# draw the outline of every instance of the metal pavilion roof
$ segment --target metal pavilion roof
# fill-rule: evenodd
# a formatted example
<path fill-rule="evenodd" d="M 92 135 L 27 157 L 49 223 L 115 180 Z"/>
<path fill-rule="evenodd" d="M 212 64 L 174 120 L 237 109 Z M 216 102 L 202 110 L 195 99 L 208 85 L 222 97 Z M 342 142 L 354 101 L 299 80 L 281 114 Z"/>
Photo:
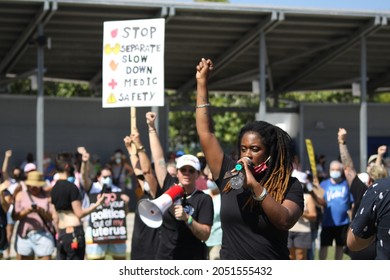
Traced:
<path fill-rule="evenodd" d="M 162 17 L 166 19 L 165 44 L 165 88 L 185 92 L 195 88 L 195 66 L 201 57 L 213 58 L 216 70 L 210 83 L 210 89 L 229 91 L 252 91 L 252 81 L 259 78 L 259 36 L 262 31 L 265 35 L 267 86 L 267 94 L 303 90 L 340 89 L 351 89 L 351 83 L 360 81 L 361 73 L 361 58 L 366 56 L 367 66 L 367 90 L 369 94 L 383 87 L 390 87 L 390 27 L 388 23 L 390 12 L 334 10 L 300 9 L 211 3 L 193 3 L 138 1 L 99 1 L 95 0 L 73 1 L 60 0 L 56 1 L 8 1 L 0 0 L 0 88 L 6 84 L 9 76 L 24 77 L 30 75 L 37 67 L 37 48 L 32 42 L 35 37 L 39 23 L 44 23 L 44 33 L 51 43 L 51 48 L 45 50 L 44 61 L 45 77 L 74 80 L 87 81 L 100 88 L 102 63 L 103 21 L 146 19 Z M 360 42 L 362 37 L 366 38 L 366 51 L 362 57 Z"/>

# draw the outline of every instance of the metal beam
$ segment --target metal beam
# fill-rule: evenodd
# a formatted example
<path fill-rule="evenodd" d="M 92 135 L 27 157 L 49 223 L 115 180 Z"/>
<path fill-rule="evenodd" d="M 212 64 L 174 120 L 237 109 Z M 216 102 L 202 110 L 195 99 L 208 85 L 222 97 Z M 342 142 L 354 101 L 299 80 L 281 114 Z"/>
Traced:
<path fill-rule="evenodd" d="M 318 59 L 305 66 L 299 71 L 294 71 L 294 74 L 288 79 L 277 88 L 276 87 L 275 92 L 281 92 L 288 91 L 294 85 L 301 80 L 304 79 L 312 73 L 322 68 L 331 61 L 347 51 L 351 48 L 357 44 L 362 36 L 368 36 L 376 31 L 382 27 L 383 20 L 378 15 L 367 24 L 352 34 L 346 39 L 345 43 L 341 45 L 335 49 L 331 50 L 324 54 Z"/>
<path fill-rule="evenodd" d="M 10 72 L 12 68 L 19 60 L 27 48 L 31 39 L 34 35 L 37 29 L 38 25 L 44 21 L 48 14 L 51 9 L 51 5 L 49 1 L 45 1 L 40 11 L 36 14 L 34 18 L 27 27 L 24 31 L 18 38 L 18 39 L 10 49 L 8 53 L 4 57 L 0 64 L 0 73 L 5 73 Z M 52 5 L 56 5 L 56 3 Z"/>
<path fill-rule="evenodd" d="M 346 42 L 349 39 L 341 38 L 343 39 L 336 40 L 332 40 L 332 42 L 328 44 L 317 46 L 319 47 L 310 47 L 309 51 L 301 52 L 297 53 L 299 54 L 289 56 L 289 57 L 281 59 L 271 63 L 270 65 L 273 66 L 278 66 L 284 64 L 286 64 L 297 59 L 308 56 L 308 55 L 315 54 L 322 51 L 328 50 L 331 48 L 339 45 Z"/>
<path fill-rule="evenodd" d="M 8 84 L 13 81 L 21 79 L 27 78 L 33 75 L 36 75 L 37 70 L 35 69 L 28 71 L 24 73 L 17 75 L 13 77 L 6 77 L 2 79 L 0 79 L 0 86 L 3 85 Z"/>
<path fill-rule="evenodd" d="M 246 83 L 258 78 L 259 70 L 258 68 L 248 71 L 226 78 L 213 81 L 209 83 L 209 89 L 212 89 L 220 87 L 218 86 L 223 86 L 226 88 L 231 85 L 234 85 Z"/>
<path fill-rule="evenodd" d="M 158 18 L 164 18 L 166 19 L 166 23 L 172 19 L 176 14 L 176 12 L 175 7 L 162 6 L 160 11 L 157 13 L 155 17 Z"/>
<path fill-rule="evenodd" d="M 259 34 L 262 32 L 266 33 L 273 29 L 279 22 L 280 17 L 276 11 L 274 11 L 269 15 L 256 26 L 247 33 L 238 41 L 226 51 L 219 56 L 214 62 L 219 67 L 214 70 L 213 75 L 215 75 L 222 70 L 232 62 L 234 58 L 238 56 L 253 45 L 258 39 Z M 195 85 L 195 80 L 192 78 L 176 91 L 181 92 L 185 92 L 191 88 Z"/>
<path fill-rule="evenodd" d="M 359 77 L 353 77 L 348 79 L 344 79 L 336 80 L 332 82 L 325 82 L 321 84 L 316 84 L 316 86 L 301 87 L 297 88 L 293 87 L 289 90 L 294 91 L 304 91 L 323 90 L 340 89 L 344 89 L 348 86 L 345 85 L 350 85 L 354 83 L 360 82 L 361 76 L 357 76 Z"/>
<path fill-rule="evenodd" d="M 382 85 L 389 81 L 390 81 L 390 68 L 388 71 L 383 73 L 375 78 L 371 79 L 370 80 L 367 85 L 367 91 L 370 95 L 374 94 L 375 90 L 379 88 Z"/>

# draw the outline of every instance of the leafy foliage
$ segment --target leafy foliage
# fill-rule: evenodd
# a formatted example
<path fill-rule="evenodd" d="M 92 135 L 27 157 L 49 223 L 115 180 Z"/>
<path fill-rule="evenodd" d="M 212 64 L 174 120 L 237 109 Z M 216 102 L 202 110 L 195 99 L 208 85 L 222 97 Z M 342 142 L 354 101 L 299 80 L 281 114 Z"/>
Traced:
<path fill-rule="evenodd" d="M 215 133 L 226 152 L 235 152 L 236 148 L 236 138 L 242 126 L 246 123 L 255 119 L 254 112 L 258 112 L 259 102 L 259 96 L 251 93 L 235 92 L 210 92 L 210 100 Z M 182 150 L 188 153 L 197 153 L 200 149 L 196 130 L 195 117 L 195 93 L 183 96 L 174 91 L 166 91 L 166 99 L 170 108 L 177 108 L 169 113 L 169 149 L 172 151 Z M 329 91 L 315 91 L 313 92 L 294 92 L 284 93 L 279 96 L 277 107 L 282 108 L 297 106 L 300 102 L 331 103 L 360 103 L 359 97 L 353 97 L 351 92 Z M 89 97 L 94 96 L 94 91 L 90 89 L 87 84 L 82 84 L 58 82 L 44 82 L 44 88 L 45 96 L 78 97 Z M 9 85 L 8 89 L 13 94 L 19 94 L 36 95 L 37 91 L 31 89 L 30 80 L 25 79 L 16 81 Z M 386 103 L 390 103 L 390 92 L 385 93 L 378 93 L 369 96 L 369 102 Z M 273 101 L 272 99 L 267 99 L 267 106 L 271 106 Z"/>
<path fill-rule="evenodd" d="M 44 84 L 44 95 L 47 96 L 70 97 L 89 97 L 94 96 L 94 92 L 92 91 L 87 83 L 76 83 L 45 81 Z M 10 93 L 14 94 L 33 95 L 37 95 L 37 90 L 32 89 L 30 79 L 20 79 L 9 84 L 8 89 Z"/>
<path fill-rule="evenodd" d="M 78 96 L 83 97 L 88 97 L 93 96 L 93 92 L 89 87 L 87 84 L 76 84 L 64 83 L 46 82 L 45 85 L 45 95 L 53 96 L 66 97 Z"/>
<path fill-rule="evenodd" d="M 235 148 L 236 138 L 241 128 L 246 122 L 253 121 L 255 117 L 253 113 L 247 111 L 250 107 L 252 111 L 257 109 L 259 100 L 257 96 L 252 94 L 240 94 L 222 93 L 210 93 L 210 102 L 212 105 L 212 113 L 215 133 L 225 150 L 234 152 Z M 173 151 L 182 150 L 188 153 L 195 153 L 200 150 L 195 121 L 195 111 L 180 111 L 178 112 L 170 112 L 169 117 L 169 149 Z M 176 101 L 170 102 L 170 106 L 175 105 L 180 107 L 180 102 L 174 99 L 174 94 L 170 93 L 171 98 Z M 232 107 L 245 109 L 241 112 L 227 110 Z M 195 107 L 194 95 L 192 95 L 189 102 Z"/>

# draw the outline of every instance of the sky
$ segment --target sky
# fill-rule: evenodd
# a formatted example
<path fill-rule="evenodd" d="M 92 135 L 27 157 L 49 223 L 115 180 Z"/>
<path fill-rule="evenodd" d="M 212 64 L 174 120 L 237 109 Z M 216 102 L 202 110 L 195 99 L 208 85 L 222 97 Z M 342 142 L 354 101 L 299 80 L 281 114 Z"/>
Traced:
<path fill-rule="evenodd" d="M 261 5 L 271 7 L 298 8 L 330 9 L 332 10 L 336 9 L 349 10 L 355 10 L 362 11 L 360 10 L 381 11 L 390 12 L 390 0 L 229 0 L 231 4 L 244 5 Z M 161 0 L 168 2 L 195 2 L 192 0 Z"/>
<path fill-rule="evenodd" d="M 313 8 L 336 9 L 342 9 L 365 10 L 383 10 L 390 11 L 390 0 L 230 0 L 230 3 L 235 4 L 261 5 L 270 6 L 286 7 L 303 8 Z"/>

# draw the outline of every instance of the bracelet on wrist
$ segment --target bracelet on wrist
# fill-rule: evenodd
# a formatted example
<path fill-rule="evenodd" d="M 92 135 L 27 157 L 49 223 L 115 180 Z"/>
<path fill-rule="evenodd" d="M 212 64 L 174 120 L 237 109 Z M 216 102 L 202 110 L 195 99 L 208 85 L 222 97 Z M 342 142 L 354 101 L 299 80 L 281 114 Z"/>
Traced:
<path fill-rule="evenodd" d="M 190 214 L 187 221 L 187 225 L 190 225 L 188 226 L 192 225 L 193 221 L 193 219 L 191 215 Z"/>
<path fill-rule="evenodd" d="M 265 190 L 267 189 L 263 187 L 263 189 L 262 193 L 258 196 L 257 197 L 254 193 L 253 195 L 253 199 L 255 199 L 257 201 L 261 202 L 265 199 L 268 194 L 267 190 Z"/>
<path fill-rule="evenodd" d="M 344 145 L 346 144 L 346 141 L 339 141 L 339 144 Z"/>
<path fill-rule="evenodd" d="M 203 108 L 211 106 L 210 105 L 210 103 L 204 103 L 206 104 L 201 104 L 196 106 L 196 108 Z"/>
<path fill-rule="evenodd" d="M 145 152 L 145 147 L 142 145 L 138 147 L 136 147 L 138 153 L 139 152 Z"/>

